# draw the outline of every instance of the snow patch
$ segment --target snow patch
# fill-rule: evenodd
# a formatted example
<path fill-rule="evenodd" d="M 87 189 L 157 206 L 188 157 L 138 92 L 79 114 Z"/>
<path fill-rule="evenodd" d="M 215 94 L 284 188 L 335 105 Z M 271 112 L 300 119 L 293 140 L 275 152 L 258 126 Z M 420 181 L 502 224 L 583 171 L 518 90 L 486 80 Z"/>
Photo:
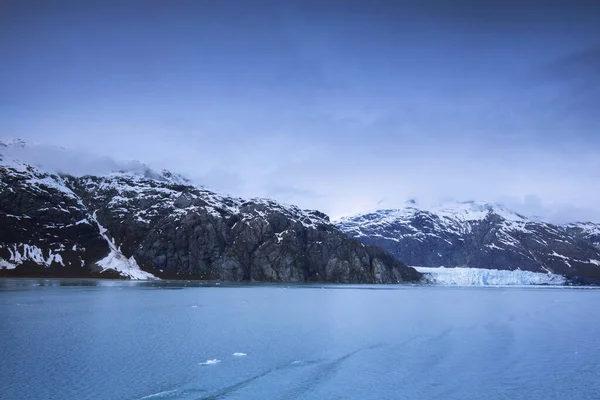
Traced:
<path fill-rule="evenodd" d="M 4 259 L 0 258 L 0 269 L 5 269 L 9 270 L 10 269 L 15 269 L 17 266 Z"/>
<path fill-rule="evenodd" d="M 146 280 L 157 279 L 154 275 L 140 269 L 134 257 L 127 258 L 119 251 L 111 248 L 110 253 L 103 259 L 97 262 L 98 266 L 102 267 L 102 271 L 110 269 L 118 272 L 121 276 L 136 280 Z"/>
<path fill-rule="evenodd" d="M 8 261 L 16 266 L 28 261 L 48 267 L 53 263 L 57 263 L 64 266 L 62 257 L 57 251 L 63 250 L 64 248 L 54 250 L 50 249 L 47 256 L 44 255 L 44 251 L 40 248 L 34 245 L 18 243 L 11 246 L 5 246 L 10 254 L 10 258 Z"/>
<path fill-rule="evenodd" d="M 41 178 L 31 178 L 25 182 L 37 189 L 46 191 L 44 187 L 53 189 L 59 191 L 72 198 L 77 198 L 77 196 L 66 186 L 61 178 L 48 176 Z"/>

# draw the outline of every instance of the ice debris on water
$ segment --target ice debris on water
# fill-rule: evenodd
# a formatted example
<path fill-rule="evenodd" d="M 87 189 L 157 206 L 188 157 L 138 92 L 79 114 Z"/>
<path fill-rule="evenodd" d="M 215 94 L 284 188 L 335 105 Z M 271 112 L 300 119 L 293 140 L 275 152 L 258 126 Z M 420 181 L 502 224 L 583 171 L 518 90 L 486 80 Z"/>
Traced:
<path fill-rule="evenodd" d="M 210 359 L 204 362 L 198 363 L 201 365 L 213 365 L 221 362 L 221 360 L 217 359 Z"/>

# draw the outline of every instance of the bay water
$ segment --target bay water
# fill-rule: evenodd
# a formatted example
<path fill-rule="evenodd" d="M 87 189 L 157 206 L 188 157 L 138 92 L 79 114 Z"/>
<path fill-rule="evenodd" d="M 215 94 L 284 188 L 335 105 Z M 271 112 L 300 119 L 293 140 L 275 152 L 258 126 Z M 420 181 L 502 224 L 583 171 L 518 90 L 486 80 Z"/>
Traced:
<path fill-rule="evenodd" d="M 0 279 L 0 399 L 447 399 L 600 399 L 600 289 L 545 287 L 492 288 L 395 285 L 243 285 L 190 282 L 147 282 L 83 280 Z"/>

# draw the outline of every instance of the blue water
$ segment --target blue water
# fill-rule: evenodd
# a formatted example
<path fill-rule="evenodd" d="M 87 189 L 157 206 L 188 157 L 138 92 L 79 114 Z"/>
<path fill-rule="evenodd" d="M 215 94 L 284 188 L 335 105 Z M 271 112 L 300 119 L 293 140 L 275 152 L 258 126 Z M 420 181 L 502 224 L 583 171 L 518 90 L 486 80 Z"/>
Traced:
<path fill-rule="evenodd" d="M 0 399 L 446 399 L 600 399 L 600 290 L 555 288 L 465 288 L 394 286 L 194 286 L 190 283 L 153 284 L 128 282 L 37 280 L 0 280 Z M 202 364 L 214 358 L 221 361 L 211 365 Z M 233 356 L 237 351 L 248 355 L 240 357 Z"/>

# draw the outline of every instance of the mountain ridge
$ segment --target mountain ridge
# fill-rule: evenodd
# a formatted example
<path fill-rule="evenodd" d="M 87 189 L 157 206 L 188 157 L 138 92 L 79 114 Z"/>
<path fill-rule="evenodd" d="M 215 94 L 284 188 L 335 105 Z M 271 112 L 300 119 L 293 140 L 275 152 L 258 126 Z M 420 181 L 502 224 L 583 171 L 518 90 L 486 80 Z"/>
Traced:
<path fill-rule="evenodd" d="M 394 283 L 419 280 L 421 276 L 417 271 L 404 265 L 382 249 L 362 244 L 348 237 L 334 226 L 326 215 L 317 211 L 304 210 L 265 199 L 242 199 L 221 195 L 202 187 L 192 185 L 184 179 L 167 171 L 159 173 L 150 170 L 113 172 L 102 176 L 56 174 L 1 154 L 3 146 L 0 151 L 0 276 L 63 276 L 149 279 L 153 278 L 204 279 L 239 281 L 381 283 Z"/>
<path fill-rule="evenodd" d="M 350 236 L 368 244 L 381 246 L 408 264 L 426 267 L 465 267 L 495 269 L 522 269 L 534 272 L 554 273 L 574 277 L 600 278 L 600 225 L 591 222 L 557 225 L 537 219 L 530 218 L 501 206 L 490 203 L 470 201 L 447 203 L 435 207 L 421 208 L 413 204 L 406 204 L 404 208 L 383 210 L 346 217 L 336 221 L 337 226 Z"/>

